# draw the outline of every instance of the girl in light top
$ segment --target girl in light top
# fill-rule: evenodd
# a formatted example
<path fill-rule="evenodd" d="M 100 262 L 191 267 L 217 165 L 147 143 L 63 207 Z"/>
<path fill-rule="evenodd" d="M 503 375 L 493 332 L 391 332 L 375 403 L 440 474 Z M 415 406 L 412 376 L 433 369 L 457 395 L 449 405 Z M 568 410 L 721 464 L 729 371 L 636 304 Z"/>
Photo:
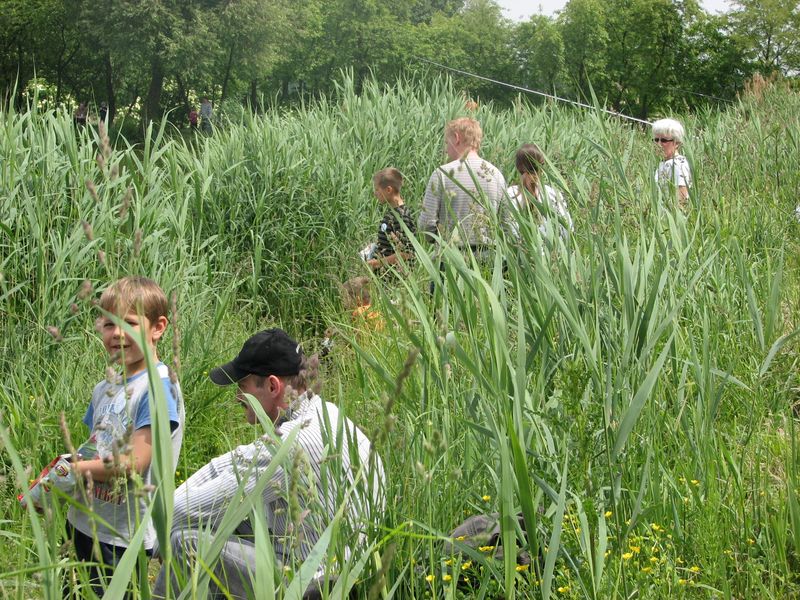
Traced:
<path fill-rule="evenodd" d="M 561 236 L 565 238 L 574 229 L 572 220 L 563 195 L 560 191 L 550 186 L 542 184 L 540 177 L 540 172 L 545 162 L 544 153 L 533 143 L 521 146 L 516 153 L 515 162 L 516 168 L 520 175 L 520 185 L 511 186 L 507 191 L 509 197 L 516 207 L 520 215 L 530 214 L 539 225 L 539 230 L 544 235 L 551 228 L 558 226 Z M 511 232 L 519 238 L 519 222 L 512 221 L 509 225 Z"/>
<path fill-rule="evenodd" d="M 680 122 L 673 119 L 660 119 L 652 124 L 653 138 L 663 158 L 655 173 L 656 182 L 662 185 L 672 185 L 676 189 L 680 205 L 684 206 L 689 197 L 689 189 L 692 184 L 691 173 L 688 161 L 679 151 L 684 139 L 684 129 Z"/>

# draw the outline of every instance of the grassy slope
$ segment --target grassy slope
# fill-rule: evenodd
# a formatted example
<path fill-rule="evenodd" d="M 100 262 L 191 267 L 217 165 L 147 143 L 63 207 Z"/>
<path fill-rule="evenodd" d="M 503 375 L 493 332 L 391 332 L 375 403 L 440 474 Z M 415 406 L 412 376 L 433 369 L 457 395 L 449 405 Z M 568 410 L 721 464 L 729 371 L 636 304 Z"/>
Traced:
<path fill-rule="evenodd" d="M 473 269 L 468 262 L 449 270 L 434 308 L 426 300 L 427 279 L 439 271 L 421 259 L 414 275 L 377 300 L 387 324 L 383 331 L 356 334 L 338 302 L 336 283 L 358 269 L 354 253 L 371 235 L 379 213 L 369 196 L 371 172 L 392 163 L 408 176 L 404 196 L 416 209 L 430 170 L 440 161 L 442 124 L 462 112 L 460 97 L 439 87 L 428 93 L 406 87 L 354 96 L 346 84 L 336 101 L 233 125 L 191 147 L 155 132 L 145 147 L 127 151 L 120 140 L 98 165 L 92 131 L 76 136 L 64 116 L 3 113 L 0 156 L 3 240 L 0 246 L 0 320 L 5 348 L 0 363 L 3 421 L 25 465 L 40 466 L 61 450 L 60 411 L 77 437 L 89 391 L 104 369 L 89 302 L 76 296 L 84 278 L 98 288 L 120 274 L 142 271 L 179 297 L 181 376 L 189 417 L 180 477 L 251 435 L 235 411 L 218 410 L 228 399 L 207 383 L 203 374 L 256 327 L 279 324 L 294 332 L 312 350 L 326 326 L 339 332 L 335 354 L 324 367 L 326 396 L 340 404 L 379 444 L 392 481 L 385 525 L 394 554 L 386 577 L 402 597 L 444 593 L 450 568 L 435 534 L 448 532 L 466 513 L 523 510 L 539 527 L 548 560 L 539 574 L 480 563 L 460 572 L 489 593 L 503 587 L 577 597 L 627 596 L 635 587 L 643 596 L 708 595 L 708 587 L 731 597 L 787 596 L 797 592 L 800 517 L 797 513 L 796 441 L 791 409 L 796 383 L 795 351 L 791 342 L 769 362 L 772 345 L 797 324 L 797 224 L 791 218 L 798 187 L 798 96 L 774 88 L 726 110 L 685 117 L 695 181 L 692 209 L 685 216 L 658 197 L 651 180 L 656 161 L 646 134 L 598 116 L 552 107 L 477 112 L 485 131 L 484 155 L 510 175 L 514 148 L 526 140 L 542 144 L 553 164 L 550 177 L 567 192 L 577 232 L 566 249 L 523 227 L 525 253 L 504 245 L 509 270 Z M 16 504 L 14 479 L 5 454 L 0 555 L 14 556 L 7 573 L 36 563 L 30 523 Z M 419 352 L 407 378 L 397 385 L 398 372 L 415 346 Z M 46 327 L 57 326 L 64 340 L 56 343 Z M 174 355 L 168 339 L 161 350 L 168 360 Z"/>

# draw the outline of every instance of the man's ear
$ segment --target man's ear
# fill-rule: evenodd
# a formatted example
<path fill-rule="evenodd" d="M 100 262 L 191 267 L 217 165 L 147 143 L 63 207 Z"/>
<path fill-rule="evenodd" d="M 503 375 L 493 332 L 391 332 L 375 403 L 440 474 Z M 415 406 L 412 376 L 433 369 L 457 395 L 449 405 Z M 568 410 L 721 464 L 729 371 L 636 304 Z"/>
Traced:
<path fill-rule="evenodd" d="M 276 396 L 280 394 L 283 388 L 283 384 L 282 380 L 278 377 L 274 375 L 269 375 L 267 379 L 269 385 L 269 389 L 270 393 Z"/>

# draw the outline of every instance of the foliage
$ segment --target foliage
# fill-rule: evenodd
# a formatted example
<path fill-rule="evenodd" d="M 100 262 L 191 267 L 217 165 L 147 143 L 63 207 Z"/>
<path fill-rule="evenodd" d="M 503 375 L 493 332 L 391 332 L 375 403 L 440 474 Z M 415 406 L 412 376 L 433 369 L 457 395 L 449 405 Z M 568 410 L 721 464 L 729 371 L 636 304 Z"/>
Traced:
<path fill-rule="evenodd" d="M 648 136 L 615 119 L 552 105 L 477 109 L 486 133 L 482 154 L 511 176 L 513 150 L 523 141 L 541 142 L 549 160 L 544 177 L 567 194 L 577 231 L 566 239 L 546 233 L 522 214 L 519 241 L 493 226 L 497 255 L 489 262 L 443 247 L 444 263 L 417 242 L 418 259 L 403 278 L 374 281 L 374 307 L 382 316 L 383 328 L 354 322 L 338 301 L 338 282 L 362 268 L 355 253 L 373 233 L 379 210 L 370 195 L 372 172 L 391 163 L 406 174 L 405 199 L 416 208 L 428 175 L 441 160 L 442 124 L 464 111 L 462 95 L 449 84 L 437 81 L 430 89 L 402 80 L 392 88 L 343 80 L 336 94 L 297 110 L 244 113 L 212 137 L 168 138 L 165 126 L 148 128 L 143 145 L 108 140 L 91 126 L 76 131 L 65 111 L 19 112 L 8 106 L 0 116 L 0 329 L 4 343 L 0 366 L 2 500 L 0 554 L 7 557 L 0 578 L 8 595 L 59 597 L 61 575 L 70 570 L 69 549 L 62 546 L 63 512 L 24 513 L 15 498 L 32 471 L 63 450 L 60 412 L 75 439 L 86 431 L 80 422 L 90 389 L 106 365 L 93 331 L 92 299 L 113 277 L 134 272 L 153 276 L 179 301 L 161 357 L 179 368 L 189 423 L 178 478 L 255 434 L 206 378 L 208 368 L 231 357 L 249 331 L 282 324 L 313 351 L 327 328 L 335 343 L 324 369 L 325 397 L 339 404 L 373 439 L 388 468 L 388 506 L 360 549 L 345 553 L 346 530 L 337 520 L 322 540 L 316 559 L 352 571 L 330 597 L 355 586 L 360 597 L 506 597 L 621 598 L 794 596 L 800 592 L 796 411 L 797 222 L 790 218 L 796 204 L 799 96 L 782 85 L 762 82 L 725 110 L 683 115 L 695 181 L 687 213 L 653 184 L 654 154 Z M 467 514 L 499 512 L 505 559 L 492 559 L 493 549 L 444 545 L 443 539 Z M 258 580 L 286 592 L 272 557 L 262 554 Z M 250 509 L 252 495 L 225 518 L 227 528 Z M 535 556 L 532 565 L 516 565 L 514 547 Z M 307 573 L 294 566 L 290 576 L 298 592 Z M 130 559 L 114 583 L 120 590 L 134 565 Z M 153 508 L 162 535 L 167 527 L 162 508 Z M 158 480 L 170 487 L 174 474 L 162 468 Z M 203 547 L 203 557 L 212 562 L 215 548 Z M 527 534 L 516 526 L 521 512 Z"/>
<path fill-rule="evenodd" d="M 293 104 L 334 91 L 340 72 L 353 73 L 357 90 L 370 78 L 391 85 L 398 76 L 437 77 L 440 69 L 427 66 L 431 61 L 486 77 L 583 100 L 595 97 L 617 109 L 645 119 L 668 108 L 678 99 L 694 108 L 735 98 L 746 78 L 756 71 L 794 76 L 797 71 L 798 12 L 792 0 L 740 1 L 729 14 L 716 16 L 705 13 L 695 0 L 649 0 L 623 1 L 569 0 L 558 16 L 533 15 L 526 23 L 506 20 L 495 0 L 417 0 L 401 3 L 378 0 L 299 0 L 258 0 L 124 1 L 1 0 L 0 15 L 5 26 L 0 32 L 0 87 L 22 107 L 22 91 L 33 78 L 52 84 L 56 103 L 89 102 L 91 120 L 101 102 L 106 102 L 112 125 L 119 113 L 130 117 L 134 106 L 144 125 L 165 115 L 175 123 L 187 128 L 186 112 L 202 95 L 219 104 L 230 99 L 257 110 L 274 103 Z M 464 76 L 457 81 L 466 96 L 509 104 L 516 96 L 511 90 Z"/>

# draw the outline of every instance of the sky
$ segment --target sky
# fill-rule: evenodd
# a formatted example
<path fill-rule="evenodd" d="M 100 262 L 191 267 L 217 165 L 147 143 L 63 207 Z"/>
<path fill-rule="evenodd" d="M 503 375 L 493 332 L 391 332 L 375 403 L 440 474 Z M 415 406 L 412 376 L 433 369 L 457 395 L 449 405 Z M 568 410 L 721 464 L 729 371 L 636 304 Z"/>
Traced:
<path fill-rule="evenodd" d="M 504 9 L 504 15 L 513 20 L 525 20 L 534 14 L 540 14 L 552 15 L 557 11 L 563 8 L 567 0 L 497 0 L 498 4 Z M 728 11 L 728 2 L 725 0 L 701 0 L 701 4 L 705 10 L 711 13 L 718 13 Z"/>

